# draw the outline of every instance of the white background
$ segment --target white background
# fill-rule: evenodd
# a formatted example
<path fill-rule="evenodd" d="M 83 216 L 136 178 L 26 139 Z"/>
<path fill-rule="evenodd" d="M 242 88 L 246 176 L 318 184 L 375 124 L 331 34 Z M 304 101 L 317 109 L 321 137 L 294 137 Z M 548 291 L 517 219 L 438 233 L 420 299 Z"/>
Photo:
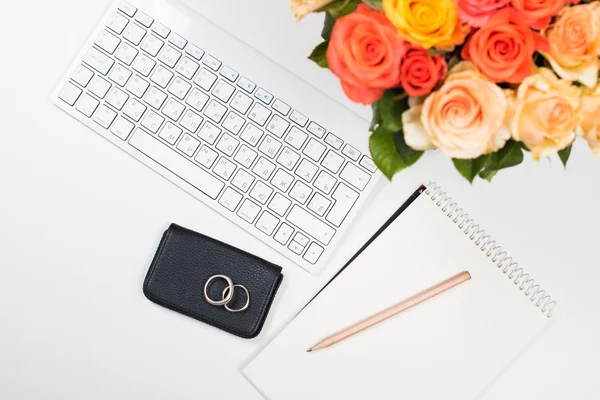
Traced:
<path fill-rule="evenodd" d="M 109 0 L 84 1 L 68 0 L 40 1 L 0 0 L 0 231 L 0 399 L 164 399 L 258 399 L 262 398 L 238 371 L 406 198 L 420 183 L 434 180 L 442 184 L 559 302 L 554 325 L 483 395 L 484 400 L 525 399 L 595 399 L 599 397 L 598 362 L 600 355 L 599 245 L 600 231 L 600 160 L 594 159 L 583 140 L 576 144 L 566 173 L 557 158 L 536 163 L 528 159 L 522 166 L 500 173 L 491 184 L 478 182 L 471 186 L 454 172 L 450 161 L 440 154 L 428 154 L 415 166 L 397 176 L 392 185 L 383 181 L 329 267 L 317 278 L 296 267 L 284 269 L 285 278 L 261 336 L 253 340 L 243 340 L 153 304 L 144 297 L 140 287 L 163 230 L 173 221 L 278 262 L 283 258 L 52 105 L 48 95 L 109 5 Z M 319 41 L 320 18 L 310 18 L 295 26 L 286 0 L 187 0 L 204 14 L 288 68 L 339 97 L 336 80 L 304 59 Z M 390 248 L 390 257 L 402 257 Z"/>

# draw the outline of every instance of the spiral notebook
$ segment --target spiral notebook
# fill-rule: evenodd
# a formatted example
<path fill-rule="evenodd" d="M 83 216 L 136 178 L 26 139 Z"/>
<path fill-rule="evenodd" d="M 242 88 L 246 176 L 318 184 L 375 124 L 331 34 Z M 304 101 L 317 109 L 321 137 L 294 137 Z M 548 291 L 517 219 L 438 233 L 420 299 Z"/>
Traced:
<path fill-rule="evenodd" d="M 438 187 L 432 185 L 421 188 L 401 213 L 364 248 L 242 371 L 266 398 L 273 400 L 359 399 L 462 400 L 475 399 L 533 341 L 553 317 L 555 302 L 502 248 Z M 324 337 L 464 270 L 469 271 L 473 279 L 455 288 L 329 348 L 309 353 L 307 349 Z"/>

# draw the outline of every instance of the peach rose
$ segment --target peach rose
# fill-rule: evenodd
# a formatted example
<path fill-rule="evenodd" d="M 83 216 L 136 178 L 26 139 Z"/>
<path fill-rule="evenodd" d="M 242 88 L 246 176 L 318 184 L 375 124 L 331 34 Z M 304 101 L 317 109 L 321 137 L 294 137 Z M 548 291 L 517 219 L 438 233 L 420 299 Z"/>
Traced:
<path fill-rule="evenodd" d="M 542 157 L 551 155 L 567 147 L 573 142 L 579 122 L 576 112 L 579 104 L 580 89 L 573 85 L 568 81 L 557 78 L 552 70 L 545 68 L 538 68 L 535 73 L 524 80 L 518 88 L 516 94 L 511 100 L 513 110 L 510 125 L 512 137 L 517 141 L 523 142 L 531 151 L 534 159 L 538 160 Z"/>
<path fill-rule="evenodd" d="M 510 0 L 459 0 L 458 3 L 459 14 L 461 21 L 478 28 L 483 27 L 490 19 L 496 11 L 506 6 L 510 3 Z"/>
<path fill-rule="evenodd" d="M 580 82 L 589 87 L 595 86 L 597 82 L 598 70 L 598 53 L 600 49 L 600 2 L 564 8 L 559 14 L 554 24 L 549 27 L 544 33 L 549 42 L 549 50 L 542 53 L 554 70 L 561 78 Z"/>
<path fill-rule="evenodd" d="M 334 0 L 291 0 L 291 8 L 293 13 L 296 17 L 296 21 L 298 21 L 308 14 L 315 11 L 332 2 Z"/>
<path fill-rule="evenodd" d="M 405 43 L 399 38 L 396 29 L 381 11 L 372 10 L 362 2 L 354 12 L 337 20 L 332 31 L 331 38 L 326 55 L 328 62 L 329 68 L 340 80 L 345 93 L 352 101 L 364 104 L 370 104 L 378 100 L 386 89 L 399 86 L 401 81 L 400 65 L 402 57 L 405 51 Z"/>
<path fill-rule="evenodd" d="M 597 84 L 593 89 L 585 89 L 580 101 L 579 112 L 581 118 L 581 122 L 579 132 L 587 141 L 594 154 L 600 158 L 600 84 Z"/>
<path fill-rule="evenodd" d="M 478 72 L 471 62 L 463 62 L 455 66 L 441 87 L 427 97 L 422 105 L 414 105 L 402 115 L 406 143 L 411 147 L 420 151 L 436 147 L 452 158 L 470 159 L 499 150 L 511 136 L 504 124 L 507 107 L 507 101 L 501 88 L 491 82 Z"/>
<path fill-rule="evenodd" d="M 557 15 L 566 3 L 577 3 L 580 1 L 552 0 L 511 0 L 512 5 L 524 19 L 525 23 L 532 28 L 538 30 L 546 28 L 549 24 L 553 16 Z"/>
<path fill-rule="evenodd" d="M 471 60 L 484 75 L 493 82 L 519 83 L 526 77 L 530 75 L 533 67 L 533 55 L 536 50 L 547 49 L 546 39 L 538 33 L 531 30 L 521 19 L 514 9 L 506 8 L 497 12 L 487 24 L 470 36 L 461 52 L 462 59 Z"/>

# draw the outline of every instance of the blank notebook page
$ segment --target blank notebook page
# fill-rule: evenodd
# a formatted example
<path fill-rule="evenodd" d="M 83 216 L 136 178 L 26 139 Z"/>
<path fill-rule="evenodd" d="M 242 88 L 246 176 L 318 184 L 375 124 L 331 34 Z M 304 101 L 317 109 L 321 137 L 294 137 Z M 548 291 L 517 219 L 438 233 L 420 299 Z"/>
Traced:
<path fill-rule="evenodd" d="M 242 370 L 246 376 L 264 396 L 272 400 L 355 399 L 465 400 L 474 398 L 532 341 L 550 319 L 535 303 L 515 283 L 492 259 L 440 208 L 429 191 L 419 196 L 397 219 L 303 310 L 299 313 L 279 335 Z M 465 270 L 470 272 L 472 279 L 440 295 L 331 347 L 310 353 L 305 351 L 326 336 Z"/>

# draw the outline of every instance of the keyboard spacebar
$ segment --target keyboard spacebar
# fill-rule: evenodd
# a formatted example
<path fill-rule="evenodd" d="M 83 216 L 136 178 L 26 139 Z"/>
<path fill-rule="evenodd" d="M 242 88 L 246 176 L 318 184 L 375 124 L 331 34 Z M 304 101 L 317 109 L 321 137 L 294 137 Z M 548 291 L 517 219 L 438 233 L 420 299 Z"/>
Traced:
<path fill-rule="evenodd" d="M 225 184 L 183 157 L 142 130 L 137 129 L 129 142 L 129 144 L 191 185 L 200 191 L 215 200 Z"/>
<path fill-rule="evenodd" d="M 297 227 L 310 235 L 323 244 L 328 245 L 336 231 L 308 212 L 296 205 L 295 205 L 288 215 L 287 220 Z"/>

